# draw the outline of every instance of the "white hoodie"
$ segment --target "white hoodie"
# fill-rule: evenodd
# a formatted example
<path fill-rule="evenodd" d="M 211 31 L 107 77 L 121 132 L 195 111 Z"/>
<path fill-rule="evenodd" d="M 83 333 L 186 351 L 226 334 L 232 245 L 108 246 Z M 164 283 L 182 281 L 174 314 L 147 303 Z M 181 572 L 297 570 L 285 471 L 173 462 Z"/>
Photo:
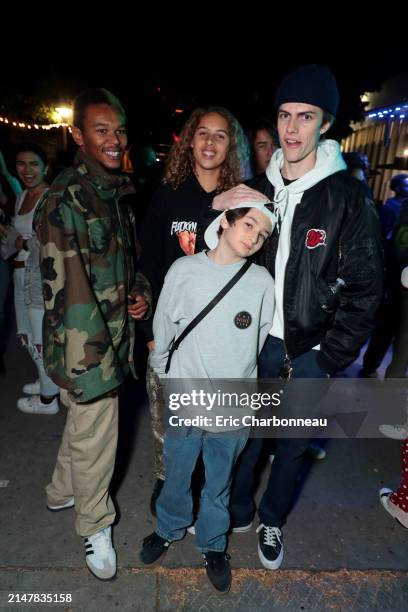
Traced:
<path fill-rule="evenodd" d="M 285 271 L 290 251 L 290 239 L 292 222 L 296 206 L 301 200 L 304 192 L 325 178 L 341 170 L 346 169 L 346 165 L 341 155 L 339 144 L 333 140 L 325 140 L 318 143 L 316 164 L 314 168 L 285 187 L 280 171 L 284 161 L 282 150 L 278 149 L 273 155 L 266 170 L 267 177 L 274 187 L 274 205 L 281 222 L 280 233 L 275 265 L 275 312 L 270 334 L 283 340 L 284 336 L 283 294 Z"/>

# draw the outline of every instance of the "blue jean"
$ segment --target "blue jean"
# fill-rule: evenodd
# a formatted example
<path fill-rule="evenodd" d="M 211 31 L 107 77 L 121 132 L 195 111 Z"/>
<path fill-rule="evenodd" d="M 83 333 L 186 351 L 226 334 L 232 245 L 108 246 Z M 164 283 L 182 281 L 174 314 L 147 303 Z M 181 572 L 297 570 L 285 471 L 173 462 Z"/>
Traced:
<path fill-rule="evenodd" d="M 201 450 L 205 471 L 205 483 L 201 493 L 200 511 L 195 525 L 196 533 L 196 545 L 202 552 L 213 551 L 224 551 L 226 547 L 226 534 L 229 528 L 230 521 L 228 508 L 233 467 L 248 438 L 249 429 L 226 433 L 212 433 L 194 428 L 184 437 L 173 437 L 165 435 L 164 444 L 164 457 L 166 476 L 163 488 L 156 505 L 157 521 L 156 533 L 170 542 L 183 538 L 187 527 L 193 523 L 193 503 L 191 489 L 191 477 Z"/>
<path fill-rule="evenodd" d="M 260 522 L 266 525 L 281 527 L 284 523 L 293 503 L 295 489 L 298 474 L 303 461 L 303 455 L 308 446 L 310 440 L 302 438 L 282 438 L 275 441 L 275 458 L 271 468 L 268 484 L 261 501 L 258 511 Z M 256 510 L 254 496 L 258 482 L 257 475 L 258 465 L 263 449 L 264 440 L 257 438 L 251 438 L 238 461 L 231 492 L 230 510 L 232 525 L 239 526 L 248 524 L 253 520 Z M 277 378 L 285 356 L 284 346 L 282 340 L 269 336 L 260 355 L 258 374 L 260 378 Z M 318 351 L 311 350 L 296 358 L 292 359 L 293 377 L 300 378 L 326 378 L 326 374 L 318 365 L 316 359 Z"/>
<path fill-rule="evenodd" d="M 44 314 L 44 309 L 34 308 L 30 307 L 25 304 L 24 294 L 25 268 L 14 269 L 14 296 L 17 330 L 17 335 L 22 336 L 27 336 L 27 343 L 21 338 L 22 345 L 26 348 L 37 369 L 40 385 L 40 391 L 43 396 L 53 396 L 59 394 L 59 389 L 45 372 L 42 353 L 38 350 L 37 346 L 42 346 L 43 342 L 42 335 L 42 326 Z"/>

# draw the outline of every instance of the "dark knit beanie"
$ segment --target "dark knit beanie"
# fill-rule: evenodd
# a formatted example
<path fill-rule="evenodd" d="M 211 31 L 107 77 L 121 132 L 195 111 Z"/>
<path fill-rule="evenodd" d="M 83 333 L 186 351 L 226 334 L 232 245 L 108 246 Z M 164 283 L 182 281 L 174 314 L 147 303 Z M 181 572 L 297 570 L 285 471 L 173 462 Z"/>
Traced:
<path fill-rule="evenodd" d="M 333 75 L 326 66 L 313 65 L 302 66 L 285 76 L 278 87 L 275 100 L 275 106 L 277 110 L 281 104 L 288 103 L 302 103 L 311 104 L 318 107 L 328 112 L 334 116 L 336 115 L 339 101 L 339 94 L 336 81 Z"/>

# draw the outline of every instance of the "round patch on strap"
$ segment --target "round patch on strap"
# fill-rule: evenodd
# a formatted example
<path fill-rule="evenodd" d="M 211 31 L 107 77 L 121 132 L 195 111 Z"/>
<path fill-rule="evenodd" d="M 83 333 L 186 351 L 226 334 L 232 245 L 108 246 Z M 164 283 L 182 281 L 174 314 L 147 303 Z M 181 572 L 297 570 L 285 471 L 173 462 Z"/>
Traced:
<path fill-rule="evenodd" d="M 252 317 L 251 317 L 250 313 L 249 313 L 245 311 L 240 311 L 234 318 L 234 322 L 236 326 L 240 329 L 245 329 L 249 327 L 252 321 Z"/>

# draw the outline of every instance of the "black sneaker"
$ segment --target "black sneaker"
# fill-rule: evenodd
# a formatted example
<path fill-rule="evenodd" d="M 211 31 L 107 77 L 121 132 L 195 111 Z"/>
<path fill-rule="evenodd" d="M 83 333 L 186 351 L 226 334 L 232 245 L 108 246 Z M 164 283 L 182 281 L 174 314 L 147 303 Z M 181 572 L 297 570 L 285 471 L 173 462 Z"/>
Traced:
<path fill-rule="evenodd" d="M 259 533 L 258 540 L 258 555 L 263 566 L 267 569 L 278 569 L 282 563 L 284 555 L 283 536 L 281 530 L 276 527 L 266 526 L 261 523 L 257 529 L 257 533 Z"/>
<path fill-rule="evenodd" d="M 203 558 L 204 556 L 207 575 L 211 583 L 217 591 L 227 593 L 230 589 L 232 580 L 231 571 L 229 560 L 231 559 L 230 555 L 224 552 L 208 551 L 207 553 L 203 553 Z"/>
<path fill-rule="evenodd" d="M 158 479 L 157 479 L 154 486 L 150 501 L 150 510 L 152 514 L 152 515 L 156 517 L 156 502 L 162 490 L 164 484 L 164 480 Z"/>
<path fill-rule="evenodd" d="M 151 564 L 158 560 L 167 550 L 170 544 L 170 542 L 161 537 L 155 532 L 146 537 L 143 542 L 143 546 L 140 552 L 140 560 L 145 564 Z"/>

